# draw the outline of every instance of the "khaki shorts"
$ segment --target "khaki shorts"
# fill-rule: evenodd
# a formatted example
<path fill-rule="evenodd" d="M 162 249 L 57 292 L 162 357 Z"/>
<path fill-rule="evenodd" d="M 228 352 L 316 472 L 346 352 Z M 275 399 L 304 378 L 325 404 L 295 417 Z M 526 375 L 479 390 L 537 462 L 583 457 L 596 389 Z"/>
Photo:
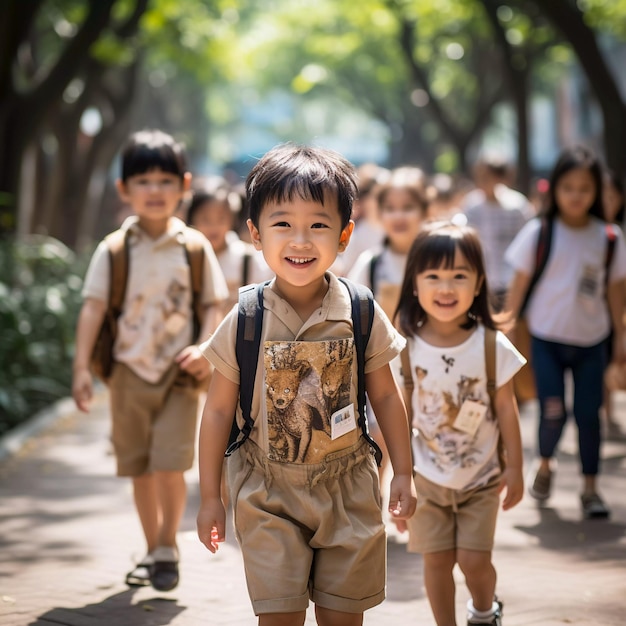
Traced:
<path fill-rule="evenodd" d="M 417 508 L 412 518 L 408 521 L 409 533 L 408 551 L 412 552 L 429 553 L 460 549 L 492 552 L 500 498 L 498 492 L 499 478 L 491 481 L 485 486 L 463 492 L 442 487 L 426 479 L 419 474 L 415 474 L 415 482 L 417 493 Z"/>
<path fill-rule="evenodd" d="M 385 594 L 386 566 L 386 538 L 382 515 L 377 469 L 369 445 L 362 439 L 352 447 L 329 455 L 323 464 L 287 464 L 268 460 L 258 446 L 249 440 L 228 459 L 228 478 L 233 506 L 236 535 L 242 550 L 248 588 L 255 614 L 297 612 L 306 610 L 310 600 L 321 607 L 342 612 L 360 613 L 382 602 Z"/>
<path fill-rule="evenodd" d="M 152 384 L 143 380 L 124 364 L 115 363 L 109 384 L 112 419 L 112 441 L 116 457 L 118 475 L 135 477 L 151 471 L 187 471 L 193 464 L 199 392 L 191 387 L 182 387 L 174 384 L 178 371 L 178 366 L 171 367 L 157 384 Z"/>

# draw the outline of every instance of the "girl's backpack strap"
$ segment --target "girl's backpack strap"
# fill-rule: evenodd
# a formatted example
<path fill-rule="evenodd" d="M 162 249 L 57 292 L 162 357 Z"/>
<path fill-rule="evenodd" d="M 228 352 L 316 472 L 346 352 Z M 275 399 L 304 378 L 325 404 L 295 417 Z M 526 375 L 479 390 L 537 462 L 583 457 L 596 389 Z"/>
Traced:
<path fill-rule="evenodd" d="M 518 315 L 518 318 L 522 316 L 529 302 L 531 295 L 540 279 L 546 267 L 552 244 L 553 226 L 554 228 L 553 219 L 542 217 L 540 220 L 540 226 L 537 243 L 535 257 L 535 267 L 532 275 Z"/>
<path fill-rule="evenodd" d="M 370 261 L 369 270 L 369 276 L 370 288 L 373 293 L 377 292 L 376 291 L 376 270 L 381 258 L 381 253 L 376 253 L 378 254 L 373 255 Z"/>
<path fill-rule="evenodd" d="M 487 389 L 490 400 L 490 405 L 493 418 L 497 419 L 495 407 L 496 379 L 496 330 L 485 327 L 485 359 L 486 369 Z M 498 445 L 498 456 L 501 469 L 504 470 L 506 463 L 506 456 L 502 438 L 499 434 Z"/>

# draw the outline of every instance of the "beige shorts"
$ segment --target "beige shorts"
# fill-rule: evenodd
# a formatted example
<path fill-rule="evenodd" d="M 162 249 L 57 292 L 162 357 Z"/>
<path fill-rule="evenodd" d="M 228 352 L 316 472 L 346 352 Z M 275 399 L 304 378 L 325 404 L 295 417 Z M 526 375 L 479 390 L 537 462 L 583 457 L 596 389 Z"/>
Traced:
<path fill-rule="evenodd" d="M 408 548 L 409 552 L 429 553 L 459 549 L 489 551 L 493 549 L 495 529 L 500 500 L 498 491 L 499 479 L 492 480 L 485 486 L 463 492 L 442 487 L 415 473 L 415 483 L 418 497 L 416 511 L 408 523 L 409 531 L 409 541 Z"/>
<path fill-rule="evenodd" d="M 186 471 L 193 465 L 199 391 L 191 387 L 182 387 L 174 383 L 178 373 L 178 365 L 170 368 L 159 383 L 151 384 L 139 377 L 124 364 L 115 363 L 109 384 L 112 421 L 112 441 L 116 457 L 118 475 L 135 477 L 151 471 Z"/>
<path fill-rule="evenodd" d="M 342 612 L 360 613 L 382 602 L 385 594 L 386 566 L 386 538 L 382 515 L 377 469 L 369 445 L 362 439 L 352 447 L 330 455 L 323 464 L 287 464 L 268 460 L 258 446 L 249 440 L 228 459 L 228 478 L 233 506 L 236 535 L 242 550 L 249 593 L 255 614 L 297 612 L 306 610 L 310 600 L 321 607 Z"/>

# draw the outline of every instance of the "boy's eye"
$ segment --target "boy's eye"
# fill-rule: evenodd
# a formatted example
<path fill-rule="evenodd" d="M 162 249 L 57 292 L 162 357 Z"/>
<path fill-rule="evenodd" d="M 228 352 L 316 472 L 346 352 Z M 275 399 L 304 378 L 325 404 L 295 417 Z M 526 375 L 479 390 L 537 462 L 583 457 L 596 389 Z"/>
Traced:
<path fill-rule="evenodd" d="M 284 221 L 280 221 L 273 224 L 274 227 L 289 227 L 289 223 Z"/>
<path fill-rule="evenodd" d="M 322 223 L 316 223 L 312 225 L 313 230 L 314 229 L 319 229 L 328 228 L 328 226 L 326 224 Z"/>

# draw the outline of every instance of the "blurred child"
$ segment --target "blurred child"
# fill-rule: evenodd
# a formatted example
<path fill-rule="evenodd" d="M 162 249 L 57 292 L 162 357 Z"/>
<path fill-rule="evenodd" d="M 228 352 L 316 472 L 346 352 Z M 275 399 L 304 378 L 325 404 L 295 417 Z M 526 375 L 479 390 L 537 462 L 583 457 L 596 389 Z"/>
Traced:
<path fill-rule="evenodd" d="M 226 280 L 229 291 L 229 298 L 224 302 L 225 313 L 238 301 L 238 288 L 246 284 L 262 282 L 272 277 L 272 273 L 259 252 L 250 244 L 241 240 L 234 229 L 237 216 L 241 210 L 239 196 L 230 189 L 225 180 L 217 177 L 206 180 L 205 184 L 195 189 L 187 211 L 187 223 L 204 234 L 211 244 Z"/>

